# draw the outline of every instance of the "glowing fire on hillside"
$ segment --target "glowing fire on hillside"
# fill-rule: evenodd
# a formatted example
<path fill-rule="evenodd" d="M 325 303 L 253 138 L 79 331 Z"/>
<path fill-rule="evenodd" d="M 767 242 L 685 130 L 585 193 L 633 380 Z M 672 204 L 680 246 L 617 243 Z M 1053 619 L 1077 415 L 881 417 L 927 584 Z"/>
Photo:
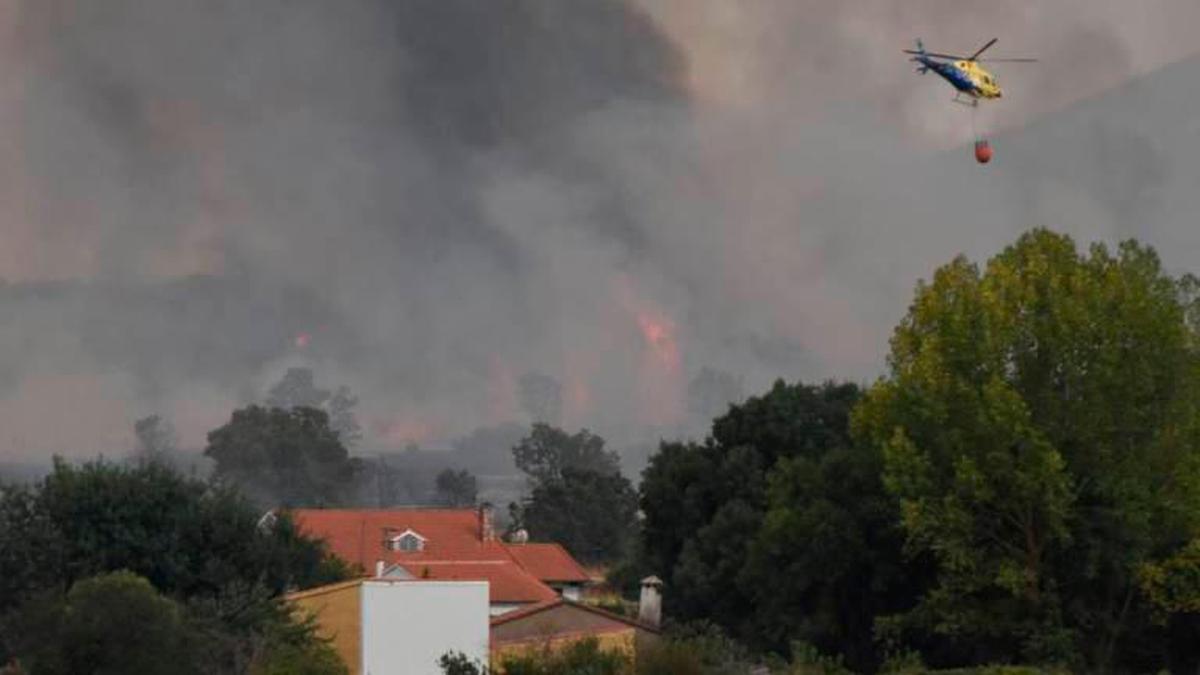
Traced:
<path fill-rule="evenodd" d="M 676 327 L 672 320 L 664 315 L 659 315 L 646 311 L 638 313 L 637 321 L 646 345 L 655 362 L 661 367 L 669 371 L 677 371 L 681 365 L 681 358 L 676 336 Z"/>
<path fill-rule="evenodd" d="M 397 448 L 410 444 L 420 444 L 436 437 L 434 425 L 424 420 L 398 417 L 391 419 L 376 419 L 371 422 L 370 427 L 375 436 L 379 439 Z"/>

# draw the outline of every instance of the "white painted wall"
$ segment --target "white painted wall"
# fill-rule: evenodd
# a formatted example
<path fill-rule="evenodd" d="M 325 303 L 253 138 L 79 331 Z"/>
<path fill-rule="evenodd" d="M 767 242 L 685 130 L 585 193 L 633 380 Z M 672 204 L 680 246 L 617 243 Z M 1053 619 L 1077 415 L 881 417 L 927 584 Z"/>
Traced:
<path fill-rule="evenodd" d="M 488 658 L 489 630 L 488 582 L 411 581 L 367 580 L 362 585 L 362 625 L 363 675 L 441 675 L 437 662 L 444 653 L 457 651 L 486 664 Z"/>

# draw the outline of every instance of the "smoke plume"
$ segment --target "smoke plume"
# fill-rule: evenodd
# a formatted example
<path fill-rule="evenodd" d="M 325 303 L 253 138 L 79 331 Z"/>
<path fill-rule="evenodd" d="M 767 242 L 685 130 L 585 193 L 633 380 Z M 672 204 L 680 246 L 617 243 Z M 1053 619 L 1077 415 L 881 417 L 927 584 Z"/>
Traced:
<path fill-rule="evenodd" d="M 534 372 L 556 381 L 562 424 L 589 427 L 617 442 L 704 430 L 686 403 L 689 379 L 709 367 L 732 373 L 752 392 L 776 377 L 872 379 L 879 371 L 888 335 L 917 279 L 957 251 L 986 255 L 1025 227 L 1046 223 L 1090 238 L 1137 234 L 1186 248 L 1200 243 L 1175 226 L 1197 163 L 1182 164 L 1133 113 L 1097 114 L 1082 131 L 1067 120 L 1086 100 L 1189 54 L 1200 8 L 1188 0 L 1117 4 L 931 0 L 911 3 L 687 0 L 410 0 L 156 0 L 12 0 L 0 7 L 0 276 L 0 426 L 0 459 L 109 453 L 133 447 L 133 420 L 158 412 L 174 423 L 184 445 L 196 446 L 238 406 L 257 399 L 291 366 L 311 366 L 322 380 L 348 384 L 359 396 L 366 448 L 443 439 L 524 416 L 521 379 Z M 996 55 L 1036 55 L 1040 65 L 999 67 L 1007 97 L 977 122 L 1000 135 L 996 172 L 981 174 L 955 146 L 972 138 L 967 115 L 932 78 L 916 78 L 900 53 L 917 36 L 938 50 L 969 51 L 997 34 Z"/>

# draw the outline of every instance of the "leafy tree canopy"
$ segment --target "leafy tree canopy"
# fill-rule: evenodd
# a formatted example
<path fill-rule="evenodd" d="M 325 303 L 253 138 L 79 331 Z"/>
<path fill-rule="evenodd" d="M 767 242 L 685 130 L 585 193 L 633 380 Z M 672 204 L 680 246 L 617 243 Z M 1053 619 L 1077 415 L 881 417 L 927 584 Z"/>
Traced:
<path fill-rule="evenodd" d="M 539 423 L 534 425 L 529 435 L 512 449 L 516 465 L 530 477 L 533 488 L 531 495 L 521 504 L 510 506 L 514 526 L 526 529 L 534 540 L 560 542 L 574 555 L 588 562 L 613 562 L 627 551 L 636 528 L 637 497 L 631 483 L 620 474 L 618 454 L 604 449 L 604 439 L 585 430 L 573 435 L 549 425 Z"/>
<path fill-rule="evenodd" d="M 265 521 L 261 512 L 230 488 L 182 477 L 155 462 L 126 467 L 95 462 L 77 467 L 59 461 L 50 475 L 34 486 L 0 489 L 0 616 L 31 607 L 54 608 L 64 592 L 88 579 L 124 570 L 146 579 L 157 591 L 185 605 L 189 625 L 202 634 L 200 660 L 230 667 L 211 672 L 245 672 L 236 665 L 249 663 L 261 653 L 267 637 L 284 631 L 291 636 L 289 644 L 308 647 L 312 641 L 289 628 L 291 618 L 281 606 L 278 597 L 289 589 L 310 587 L 349 578 L 349 570 L 328 553 L 323 543 L 303 536 L 285 512 Z M 14 632 L 0 630 L 0 661 L 15 645 L 5 643 Z"/>
<path fill-rule="evenodd" d="M 854 418 L 856 435 L 883 452 L 885 484 L 900 499 L 908 547 L 936 557 L 938 582 L 908 619 L 926 631 L 971 643 L 972 661 L 1018 656 L 1031 661 L 1066 660 L 1094 673 L 1116 668 L 1153 670 L 1162 648 L 1145 615 L 1149 608 L 1134 572 L 1143 564 L 1170 555 L 1196 536 L 1200 507 L 1200 382 L 1197 357 L 1195 281 L 1168 277 L 1153 250 L 1131 241 L 1112 251 L 1100 244 L 1081 254 L 1068 237 L 1037 229 L 1026 234 L 981 269 L 961 257 L 938 270 L 930 282 L 919 285 L 912 306 L 892 337 L 889 376 L 872 389 Z"/>
<path fill-rule="evenodd" d="M 119 673 L 136 673 L 148 675 L 199 674 L 197 634 L 188 626 L 183 610 L 177 603 L 159 594 L 147 580 L 128 572 L 116 572 L 80 581 L 62 598 L 52 592 L 30 601 L 5 628 L 22 668 L 38 675 L 103 675 Z"/>
<path fill-rule="evenodd" d="M 850 664 L 870 671 L 882 661 L 874 632 L 875 617 L 912 606 L 923 576 L 902 557 L 898 501 L 886 492 L 880 476 L 882 461 L 877 450 L 852 442 L 848 428 L 851 412 L 861 393 L 850 384 L 789 385 L 779 381 L 766 394 L 735 405 L 713 423 L 713 435 L 704 443 L 663 443 L 642 477 L 640 504 L 644 516 L 641 546 L 645 569 L 665 578 L 667 612 L 679 620 L 711 620 L 756 648 L 786 652 L 794 639 L 806 640 L 826 652 L 844 655 Z"/>
<path fill-rule="evenodd" d="M 319 506 L 336 505 L 342 501 L 353 484 L 357 463 L 351 460 L 347 450 L 329 424 L 329 417 L 323 410 L 303 407 L 286 409 L 252 406 L 233 411 L 231 422 L 209 433 L 205 455 L 216 461 L 215 475 L 239 485 L 267 504 L 278 503 L 287 506 Z"/>
<path fill-rule="evenodd" d="M 552 483 L 562 478 L 564 470 L 573 469 L 608 474 L 619 474 L 619 456 L 614 452 L 604 448 L 605 440 L 585 429 L 575 434 L 570 434 L 560 429 L 544 423 L 535 423 L 528 436 L 521 440 L 513 449 L 513 456 L 517 467 L 529 476 L 535 485 Z"/>
<path fill-rule="evenodd" d="M 610 562 L 620 559 L 626 552 L 636 532 L 637 495 L 630 482 L 620 474 L 595 472 L 567 468 L 559 480 L 538 485 L 519 511 L 520 523 L 534 540 L 560 543 L 576 557 L 585 562 Z"/>

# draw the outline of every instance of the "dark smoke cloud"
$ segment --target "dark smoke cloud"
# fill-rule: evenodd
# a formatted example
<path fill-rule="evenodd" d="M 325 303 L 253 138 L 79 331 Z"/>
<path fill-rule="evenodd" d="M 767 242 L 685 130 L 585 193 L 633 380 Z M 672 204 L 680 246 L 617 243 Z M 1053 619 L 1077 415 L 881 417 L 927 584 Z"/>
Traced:
<path fill-rule="evenodd" d="M 564 424 L 590 426 L 622 443 L 686 426 L 686 380 L 708 365 L 736 374 L 751 392 L 778 376 L 871 378 L 878 372 L 887 336 L 917 278 L 961 249 L 982 256 L 1038 221 L 1102 238 L 1127 231 L 1117 224 L 1157 214 L 1167 224 L 1138 231 L 1166 235 L 1180 206 L 1162 206 L 1186 173 L 1151 128 L 1128 124 L 1123 112 L 1099 114 L 1080 137 L 1069 122 L 998 152 L 997 179 L 983 184 L 964 156 L 934 151 L 970 139 L 968 127 L 931 80 L 917 80 L 896 52 L 917 35 L 948 49 L 966 49 L 998 32 L 1008 53 L 1034 52 L 1049 63 L 1028 71 L 1004 70 L 1012 97 L 984 127 L 1012 128 L 1184 54 L 1192 3 L 1163 1 L 1137 11 L 1074 2 L 1058 15 L 1033 0 L 995 2 L 729 3 L 724 0 L 411 0 L 258 0 L 25 0 L 0 11 L 0 197 L 11 206 L 0 234 L 1 310 L 0 374 L 0 455 L 89 454 L 132 446 L 132 419 L 161 411 L 193 447 L 237 405 L 255 399 L 291 365 L 312 366 L 321 381 L 349 384 L 361 397 L 368 445 L 402 447 L 405 440 L 444 437 L 522 417 L 518 383 L 535 370 L 560 381 Z"/>

